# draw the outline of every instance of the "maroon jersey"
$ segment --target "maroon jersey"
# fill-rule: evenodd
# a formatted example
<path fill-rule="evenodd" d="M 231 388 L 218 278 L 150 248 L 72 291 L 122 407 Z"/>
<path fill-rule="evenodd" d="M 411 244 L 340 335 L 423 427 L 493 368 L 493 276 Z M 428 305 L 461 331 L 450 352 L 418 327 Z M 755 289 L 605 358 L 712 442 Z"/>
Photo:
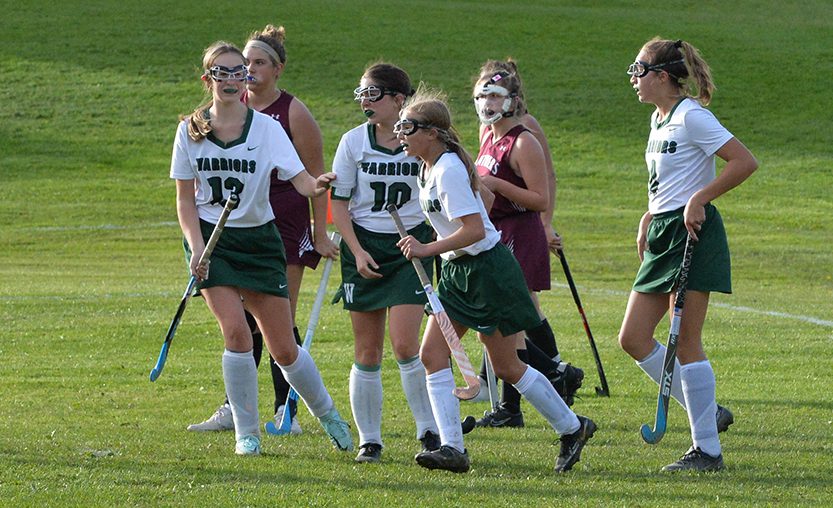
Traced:
<path fill-rule="evenodd" d="M 494 202 L 488 216 L 501 234 L 501 242 L 512 251 L 523 271 L 528 288 L 532 291 L 548 290 L 551 286 L 549 256 L 546 235 L 538 212 L 529 210 L 496 192 Z M 495 142 L 490 129 L 485 129 L 476 163 L 478 174 L 482 176 L 490 175 L 505 180 L 518 187 L 527 189 L 526 183 L 510 166 L 510 155 L 519 136 L 528 129 L 522 125 L 516 125 Z"/>
<path fill-rule="evenodd" d="M 310 224 L 311 217 L 309 199 L 298 193 L 291 182 L 279 179 L 276 170 L 273 169 L 270 182 L 270 203 L 275 217 L 275 221 L 286 249 L 287 264 L 292 265 L 300 264 L 312 268 L 317 266 L 320 256 L 314 249 Z M 289 116 L 289 109 L 294 96 L 282 89 L 280 95 L 275 101 L 259 112 L 268 115 L 280 123 L 291 140 L 293 140 Z"/>
<path fill-rule="evenodd" d="M 528 129 L 522 125 L 517 125 L 496 141 L 494 140 L 490 129 L 485 129 L 476 163 L 478 174 L 482 176 L 490 175 L 507 181 L 516 186 L 526 189 L 526 184 L 522 177 L 516 174 L 510 166 L 509 159 L 517 138 Z M 506 216 L 526 212 L 525 208 L 496 192 L 493 206 L 489 213 L 490 219 L 499 219 Z"/>

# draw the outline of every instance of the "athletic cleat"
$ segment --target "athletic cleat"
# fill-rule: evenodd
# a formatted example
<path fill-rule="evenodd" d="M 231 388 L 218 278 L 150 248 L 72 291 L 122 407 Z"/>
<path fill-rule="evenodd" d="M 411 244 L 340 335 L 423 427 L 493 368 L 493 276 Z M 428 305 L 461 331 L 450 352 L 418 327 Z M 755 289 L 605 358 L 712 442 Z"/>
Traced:
<path fill-rule="evenodd" d="M 715 457 L 707 454 L 698 448 L 691 447 L 678 461 L 665 466 L 660 470 L 666 472 L 687 471 L 708 472 L 721 471 L 724 467 L 722 454 Z"/>
<path fill-rule="evenodd" d="M 294 435 L 299 435 L 303 432 L 297 420 L 297 414 L 291 418 L 291 426 L 289 434 Z M 274 419 L 276 428 L 280 428 L 284 413 L 285 405 L 280 405 L 277 411 L 274 416 Z"/>
<path fill-rule="evenodd" d="M 254 435 L 246 435 L 237 440 L 235 448 L 235 454 L 242 456 L 253 456 L 260 455 L 260 438 Z"/>
<path fill-rule="evenodd" d="M 725 432 L 734 422 L 734 418 L 732 413 L 729 409 L 718 404 L 716 414 L 717 429 L 718 433 Z"/>
<path fill-rule="evenodd" d="M 580 425 L 579 429 L 574 433 L 567 435 L 562 435 L 560 439 L 561 443 L 561 448 L 558 456 L 556 460 L 555 471 L 559 473 L 569 471 L 580 460 L 580 456 L 583 448 L 591 437 L 592 438 L 597 428 L 596 424 L 588 418 L 577 415 Z"/>
<path fill-rule="evenodd" d="M 443 445 L 439 449 L 432 451 L 423 451 L 415 456 L 415 460 L 419 465 L 428 469 L 439 469 L 446 470 L 457 473 L 464 473 L 470 470 L 470 463 L 467 451 L 461 452 L 452 447 Z"/>
<path fill-rule="evenodd" d="M 337 449 L 344 451 L 351 451 L 353 448 L 353 443 L 350 431 L 350 425 L 342 419 L 334 406 L 329 412 L 319 418 L 319 422 L 327 434 L 330 440 Z"/>
<path fill-rule="evenodd" d="M 355 459 L 356 462 L 363 463 L 378 463 L 381 461 L 382 445 L 370 442 L 372 443 L 366 443 L 360 446 L 359 452 Z"/>
<path fill-rule="evenodd" d="M 508 411 L 505 406 L 501 404 L 496 411 L 485 411 L 483 418 L 477 420 L 475 426 L 478 427 L 512 427 L 519 428 L 524 427 L 523 415 L 521 411 L 515 412 Z"/>
<path fill-rule="evenodd" d="M 583 370 L 565 362 L 561 362 L 549 379 L 553 386 L 568 406 L 572 406 L 574 402 L 574 397 L 576 392 L 582 385 L 584 374 Z"/>
<path fill-rule="evenodd" d="M 225 431 L 234 429 L 234 424 L 230 406 L 226 403 L 219 407 L 211 417 L 202 423 L 188 425 L 187 430 L 190 431 L 200 432 L 211 431 Z"/>
<path fill-rule="evenodd" d="M 441 445 L 440 437 L 435 433 L 431 431 L 426 431 L 423 437 L 419 439 L 423 445 L 422 452 L 429 452 L 434 451 L 439 449 Z"/>

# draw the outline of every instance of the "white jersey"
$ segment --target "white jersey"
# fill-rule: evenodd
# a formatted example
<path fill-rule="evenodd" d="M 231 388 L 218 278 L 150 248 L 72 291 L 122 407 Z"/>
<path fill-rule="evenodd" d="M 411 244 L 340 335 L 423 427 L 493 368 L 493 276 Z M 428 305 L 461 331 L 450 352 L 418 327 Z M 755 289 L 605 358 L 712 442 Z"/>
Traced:
<path fill-rule="evenodd" d="M 410 229 L 425 221 L 418 203 L 419 188 L 417 183 L 419 164 L 417 159 L 406 154 L 401 147 L 391 150 L 376 144 L 374 125 L 366 123 L 352 129 L 342 136 L 333 162 L 333 170 L 336 174 L 336 179 L 332 184 L 332 199 L 350 200 L 348 207 L 353 221 L 364 229 L 379 233 L 397 233 L 396 226 L 386 209 L 388 203 L 396 204 L 406 229 Z"/>
<path fill-rule="evenodd" d="M 466 254 L 475 255 L 493 248 L 500 240 L 501 236 L 490 220 L 480 194 L 472 191 L 470 178 L 464 164 L 457 155 L 451 152 L 445 152 L 428 172 L 424 181 L 420 181 L 419 199 L 422 210 L 436 232 L 438 239 L 446 238 L 462 227 L 461 217 L 479 213 L 484 225 L 485 237 L 477 242 L 457 250 L 442 253 L 441 258 L 451 260 Z"/>
<path fill-rule="evenodd" d="M 684 98 L 672 109 L 665 121 L 659 123 L 657 119 L 659 112 L 655 112 L 651 118 L 651 130 L 645 154 L 649 175 L 648 195 L 649 199 L 649 212 L 653 215 L 678 209 L 684 207 L 691 196 L 715 179 L 716 174 L 714 154 L 734 136 L 721 125 L 712 113 L 692 98 Z"/>
<path fill-rule="evenodd" d="M 251 227 L 260 226 L 274 220 L 274 215 L 269 200 L 270 174 L 273 168 L 278 168 L 278 178 L 289 180 L 305 169 L 282 126 L 268 116 L 249 109 L 242 135 L 236 140 L 227 143 L 217 140 L 212 134 L 200 141 L 193 141 L 187 134 L 187 119 L 179 124 L 173 148 L 170 177 L 179 180 L 195 180 L 196 203 L 200 219 L 214 224 L 218 221 L 226 199 L 233 193 L 237 193 L 240 199 L 238 206 L 231 213 L 227 221 L 228 227 Z"/>

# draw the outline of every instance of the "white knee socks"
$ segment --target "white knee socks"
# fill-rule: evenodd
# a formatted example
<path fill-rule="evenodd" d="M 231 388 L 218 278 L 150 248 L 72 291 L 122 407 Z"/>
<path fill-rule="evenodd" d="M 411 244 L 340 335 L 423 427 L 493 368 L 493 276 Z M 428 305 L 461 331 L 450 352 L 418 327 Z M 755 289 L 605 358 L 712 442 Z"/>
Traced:
<path fill-rule="evenodd" d="M 367 443 L 376 443 L 382 446 L 381 430 L 383 394 L 381 375 L 381 365 L 374 368 L 360 368 L 354 364 L 351 369 L 349 380 L 349 394 L 354 420 L 358 429 L 360 446 Z"/>
<path fill-rule="evenodd" d="M 712 456 L 720 455 L 721 448 L 718 436 L 715 416 L 716 412 L 715 389 L 716 382 L 713 370 L 708 359 L 683 365 L 680 370 L 680 375 L 691 431 L 693 446 Z"/>
<path fill-rule="evenodd" d="M 222 368 L 225 387 L 232 413 L 234 423 L 236 440 L 248 435 L 260 436 L 258 409 L 257 371 L 253 356 L 251 351 L 240 353 L 225 350 L 222 357 Z"/>
<path fill-rule="evenodd" d="M 287 381 L 296 391 L 307 406 L 311 414 L 317 418 L 324 415 L 333 408 L 334 404 L 324 384 L 316 365 L 308 352 L 299 346 L 297 360 L 292 364 L 287 366 L 279 365 Z"/>
<path fill-rule="evenodd" d="M 459 401 L 453 393 L 454 385 L 452 370 L 448 368 L 426 375 L 426 381 L 428 393 L 434 417 L 437 424 L 442 445 L 450 446 L 461 452 L 465 451 L 460 416 L 460 410 Z"/>
<path fill-rule="evenodd" d="M 574 412 L 569 408 L 546 377 L 532 367 L 527 366 L 526 371 L 514 387 L 542 414 L 559 435 L 571 434 L 579 429 L 580 423 Z"/>

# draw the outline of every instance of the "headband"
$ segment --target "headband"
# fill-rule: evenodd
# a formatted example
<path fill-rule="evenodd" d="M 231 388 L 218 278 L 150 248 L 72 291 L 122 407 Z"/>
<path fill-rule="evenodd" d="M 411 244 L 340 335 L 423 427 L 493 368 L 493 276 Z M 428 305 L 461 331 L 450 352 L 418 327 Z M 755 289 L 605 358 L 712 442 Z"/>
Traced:
<path fill-rule="evenodd" d="M 277 62 L 283 63 L 277 52 L 268 44 L 262 41 L 254 39 L 247 42 L 244 48 L 244 52 L 249 49 L 254 48 L 259 49 L 265 52 L 272 58 L 274 62 L 279 63 Z"/>

